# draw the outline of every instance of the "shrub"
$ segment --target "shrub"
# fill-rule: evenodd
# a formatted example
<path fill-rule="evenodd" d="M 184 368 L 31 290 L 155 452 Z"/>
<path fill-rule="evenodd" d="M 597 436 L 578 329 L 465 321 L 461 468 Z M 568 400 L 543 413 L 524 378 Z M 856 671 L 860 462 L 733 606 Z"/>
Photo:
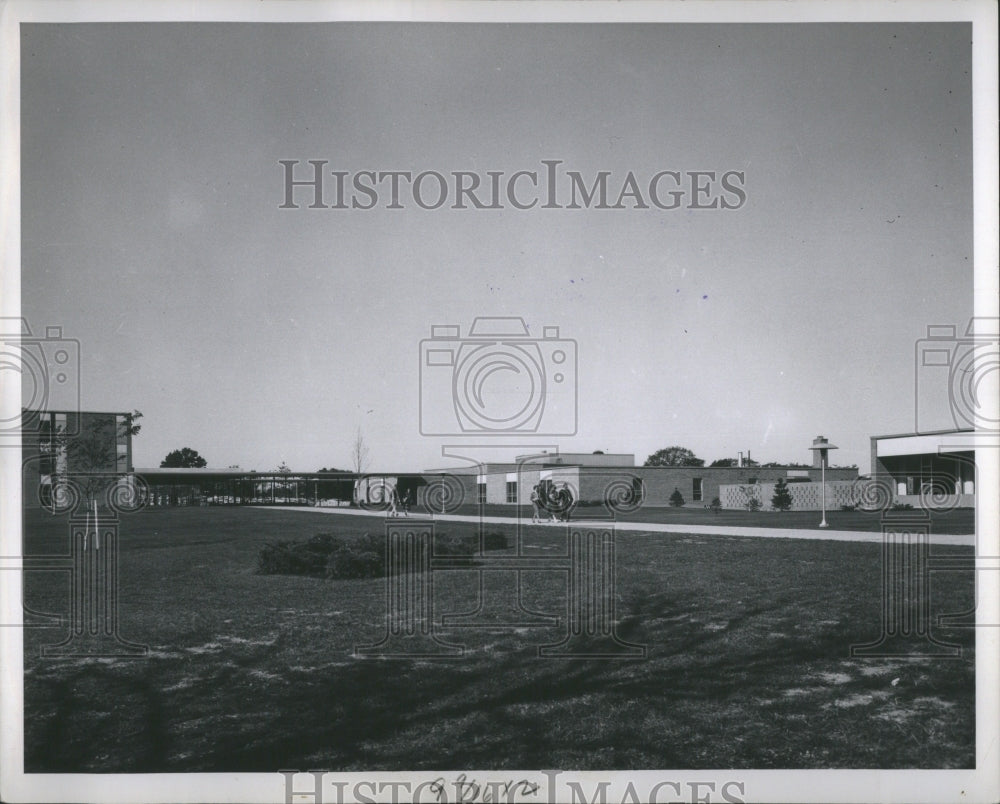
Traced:
<path fill-rule="evenodd" d="M 748 511 L 753 512 L 759 511 L 761 509 L 762 505 L 761 501 L 756 497 L 749 497 L 745 505 Z"/>
<path fill-rule="evenodd" d="M 685 501 L 683 495 L 676 486 L 674 491 L 671 495 L 669 499 L 669 504 L 674 507 L 680 507 L 684 505 Z"/>
<path fill-rule="evenodd" d="M 471 557 L 479 551 L 479 538 L 475 536 L 468 536 L 458 537 L 449 535 L 445 533 L 436 533 L 435 537 L 434 556 L 464 556 Z M 496 531 L 483 533 L 483 551 L 502 550 L 509 548 L 508 537 L 503 533 Z"/>
<path fill-rule="evenodd" d="M 327 557 L 340 537 L 330 534 L 319 534 L 306 541 L 283 541 L 265 544 L 258 557 L 258 571 L 262 574 L 291 574 L 321 577 L 325 576 Z"/>
<path fill-rule="evenodd" d="M 361 545 L 346 543 L 339 546 L 329 554 L 325 568 L 325 577 L 333 579 L 347 579 L 370 578 L 385 576 L 385 562 L 384 551 L 374 552 Z"/>
<path fill-rule="evenodd" d="M 852 504 L 842 504 L 839 509 L 843 511 L 851 512 L 856 510 L 856 506 Z"/>
<path fill-rule="evenodd" d="M 461 538 L 441 533 L 434 536 L 434 546 L 433 555 L 438 556 L 461 557 L 466 556 L 471 557 L 476 550 L 476 546 L 472 538 Z"/>
<path fill-rule="evenodd" d="M 258 556 L 258 574 L 287 574 L 336 579 L 382 578 L 386 572 L 384 535 L 366 534 L 356 538 L 325 534 L 319 534 L 305 541 L 282 541 L 265 544 Z M 471 563 L 479 547 L 479 538 L 471 536 L 459 537 L 437 532 L 434 537 L 434 555 L 463 558 Z M 509 547 L 507 535 L 495 531 L 484 533 L 484 550 L 501 550 Z"/>
<path fill-rule="evenodd" d="M 913 506 L 909 503 L 905 503 L 895 502 L 891 507 L 891 511 L 898 511 L 913 510 Z"/>
<path fill-rule="evenodd" d="M 258 574 L 289 574 L 316 577 L 358 578 L 367 577 L 377 577 L 384 574 L 384 544 L 381 538 L 366 534 L 359 538 L 346 538 L 332 534 L 319 534 L 305 541 L 283 541 L 265 544 L 258 556 Z"/>
<path fill-rule="evenodd" d="M 717 496 L 712 499 L 712 500 L 709 506 L 713 513 L 718 514 L 722 507 L 721 499 Z"/>
<path fill-rule="evenodd" d="M 483 544 L 486 551 L 495 550 L 503 550 L 509 548 L 509 543 L 507 535 L 501 532 L 493 531 L 484 534 Z"/>

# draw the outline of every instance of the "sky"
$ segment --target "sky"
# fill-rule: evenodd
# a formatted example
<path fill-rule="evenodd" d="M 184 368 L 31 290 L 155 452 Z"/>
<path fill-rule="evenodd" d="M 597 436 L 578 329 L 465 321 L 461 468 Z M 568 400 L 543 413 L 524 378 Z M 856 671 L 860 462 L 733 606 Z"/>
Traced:
<path fill-rule="evenodd" d="M 136 467 L 155 467 L 170 450 L 192 446 L 214 467 L 350 468 L 351 443 L 360 427 L 375 471 L 412 471 L 443 465 L 441 447 L 464 439 L 421 434 L 421 382 L 449 391 L 453 371 L 422 372 L 421 343 L 436 325 L 459 325 L 461 343 L 476 316 L 523 316 L 533 339 L 553 325 L 575 353 L 576 434 L 540 439 L 519 432 L 517 448 L 543 442 L 568 452 L 634 452 L 638 463 L 662 446 L 683 445 L 708 461 L 749 451 L 756 460 L 809 462 L 812 439 L 821 433 L 841 448 L 830 461 L 869 469 L 869 436 L 914 430 L 915 393 L 929 393 L 913 357 L 928 325 L 955 324 L 962 332 L 973 310 L 970 28 L 968 24 L 631 25 L 122 23 L 23 26 L 21 44 L 22 196 L 22 312 L 35 334 L 55 324 L 80 345 L 79 394 L 52 388 L 48 407 L 143 411 L 142 431 L 133 446 Z M 742 171 L 746 200 L 738 209 L 513 209 L 423 209 L 408 198 L 400 209 L 309 209 L 310 194 L 297 191 L 299 209 L 284 209 L 283 160 L 326 160 L 331 171 L 544 172 L 543 159 L 588 178 L 607 170 L 616 191 L 630 170 L 643 182 L 660 171 Z M 919 426 L 951 426 L 942 403 Z"/>

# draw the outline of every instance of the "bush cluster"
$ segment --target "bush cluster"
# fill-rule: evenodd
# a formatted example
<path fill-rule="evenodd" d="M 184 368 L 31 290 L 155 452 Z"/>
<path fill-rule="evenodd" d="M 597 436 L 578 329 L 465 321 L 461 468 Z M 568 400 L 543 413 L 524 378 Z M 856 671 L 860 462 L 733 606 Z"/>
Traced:
<path fill-rule="evenodd" d="M 285 574 L 342 579 L 375 578 L 386 574 L 384 536 L 367 533 L 359 537 L 347 537 L 330 534 L 319 534 L 305 541 L 281 541 L 265 544 L 258 554 L 258 574 Z M 478 548 L 478 538 L 470 536 L 460 537 L 437 532 L 434 538 L 434 555 L 465 558 L 471 563 Z M 484 549 L 489 550 L 501 550 L 508 548 L 508 539 L 504 533 L 490 532 L 484 535 Z"/>
<path fill-rule="evenodd" d="M 258 573 L 263 574 L 288 574 L 325 577 L 328 557 L 342 539 L 331 534 L 319 534 L 305 541 L 282 541 L 265 544 L 258 555 Z"/>
<path fill-rule="evenodd" d="M 324 576 L 328 578 L 348 579 L 381 577 L 385 575 L 385 553 L 384 538 L 367 533 L 359 538 L 350 539 L 341 537 L 335 537 L 333 546 L 326 560 Z"/>

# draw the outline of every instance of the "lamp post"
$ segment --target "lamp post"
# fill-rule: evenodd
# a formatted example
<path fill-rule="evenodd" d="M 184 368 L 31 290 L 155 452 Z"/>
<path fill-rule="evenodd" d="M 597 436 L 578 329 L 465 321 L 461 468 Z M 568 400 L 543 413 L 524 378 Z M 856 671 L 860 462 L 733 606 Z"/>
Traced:
<path fill-rule="evenodd" d="M 818 436 L 814 439 L 810 450 L 814 452 L 814 467 L 817 460 L 819 461 L 821 472 L 821 488 L 822 510 L 822 517 L 819 527 L 824 528 L 829 527 L 826 518 L 826 501 L 825 470 L 828 458 L 828 451 L 839 448 L 832 444 L 823 436 Z"/>

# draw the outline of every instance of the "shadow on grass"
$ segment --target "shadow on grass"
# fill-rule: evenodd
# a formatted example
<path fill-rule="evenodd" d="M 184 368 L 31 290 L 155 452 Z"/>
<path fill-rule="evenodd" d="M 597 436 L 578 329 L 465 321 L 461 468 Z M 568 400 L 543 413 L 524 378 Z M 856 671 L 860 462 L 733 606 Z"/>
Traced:
<path fill-rule="evenodd" d="M 725 752 L 698 746 L 697 734 L 716 733 L 728 721 L 746 734 L 742 752 L 727 757 L 739 767 L 803 767 L 801 744 L 806 732 L 795 727 L 795 717 L 809 713 L 815 725 L 825 721 L 801 703 L 767 712 L 755 701 L 783 686 L 803 682 L 801 669 L 844 658 L 845 630 L 831 629 L 734 651 L 728 641 L 783 606 L 779 604 L 747 610 L 719 630 L 707 632 L 695 624 L 671 627 L 672 639 L 659 643 L 654 661 L 558 660 L 526 659 L 524 653 L 484 654 L 456 662 L 373 659 L 347 661 L 316 669 L 297 669 L 287 665 L 290 646 L 283 640 L 236 655 L 184 688 L 181 701 L 159 690 L 150 666 L 137 679 L 115 665 L 91 664 L 46 683 L 45 697 L 55 705 L 51 717 L 33 742 L 28 764 L 31 771 L 228 771 L 267 772 L 286 767 L 313 767 L 336 771 L 426 769 L 458 766 L 509 769 L 549 766 L 599 768 L 716 766 Z M 648 622 L 678 615 L 677 598 L 665 593 L 631 601 L 621 635 L 642 638 Z M 956 664 L 954 673 L 937 674 L 931 687 L 914 688 L 913 695 L 967 696 L 968 678 Z M 221 693 L 245 703 L 234 713 L 206 702 Z M 870 761 L 873 751 L 841 754 L 833 766 Z M 185 718 L 167 714 L 190 709 L 183 699 L 200 702 L 199 717 Z M 842 713 L 826 704 L 831 729 L 843 728 Z M 876 686 L 872 678 L 846 688 L 859 694 Z M 266 667 L 272 670 L 270 683 L 258 684 L 253 675 Z M 811 745 L 822 745 L 825 738 L 810 734 Z M 881 757 L 882 766 L 891 767 L 898 759 Z M 755 732 L 761 741 L 760 751 L 751 744 Z M 832 701 L 846 689 L 827 691 Z"/>
<path fill-rule="evenodd" d="M 280 768 L 397 770 L 474 767 L 501 769 L 552 767 L 589 769 L 654 768 L 965 767 L 975 755 L 973 632 L 956 632 L 967 652 L 962 660 L 941 662 L 849 661 L 849 644 L 875 636 L 880 603 L 878 545 L 632 536 L 619 540 L 620 605 L 618 635 L 650 647 L 646 661 L 538 659 L 535 648 L 562 636 L 555 628 L 525 635 L 439 631 L 443 639 L 469 644 L 468 656 L 454 661 L 350 659 L 351 644 L 377 637 L 385 613 L 380 582 L 334 582 L 253 575 L 254 559 L 267 537 L 308 537 L 316 525 L 306 516 L 265 511 L 191 512 L 135 518 L 138 526 L 123 541 L 123 611 L 132 616 L 124 630 L 155 645 L 148 661 L 39 661 L 37 645 L 52 636 L 28 635 L 25 654 L 26 768 L 29 772 L 273 772 Z M 973 597 L 973 579 L 951 575 L 941 581 L 942 612 L 966 608 Z M 542 611 L 560 612 L 566 593 L 541 574 L 527 597 Z M 57 610 L 66 585 L 39 574 L 28 581 L 29 599 Z M 475 590 L 441 582 L 446 611 L 463 609 Z"/>

